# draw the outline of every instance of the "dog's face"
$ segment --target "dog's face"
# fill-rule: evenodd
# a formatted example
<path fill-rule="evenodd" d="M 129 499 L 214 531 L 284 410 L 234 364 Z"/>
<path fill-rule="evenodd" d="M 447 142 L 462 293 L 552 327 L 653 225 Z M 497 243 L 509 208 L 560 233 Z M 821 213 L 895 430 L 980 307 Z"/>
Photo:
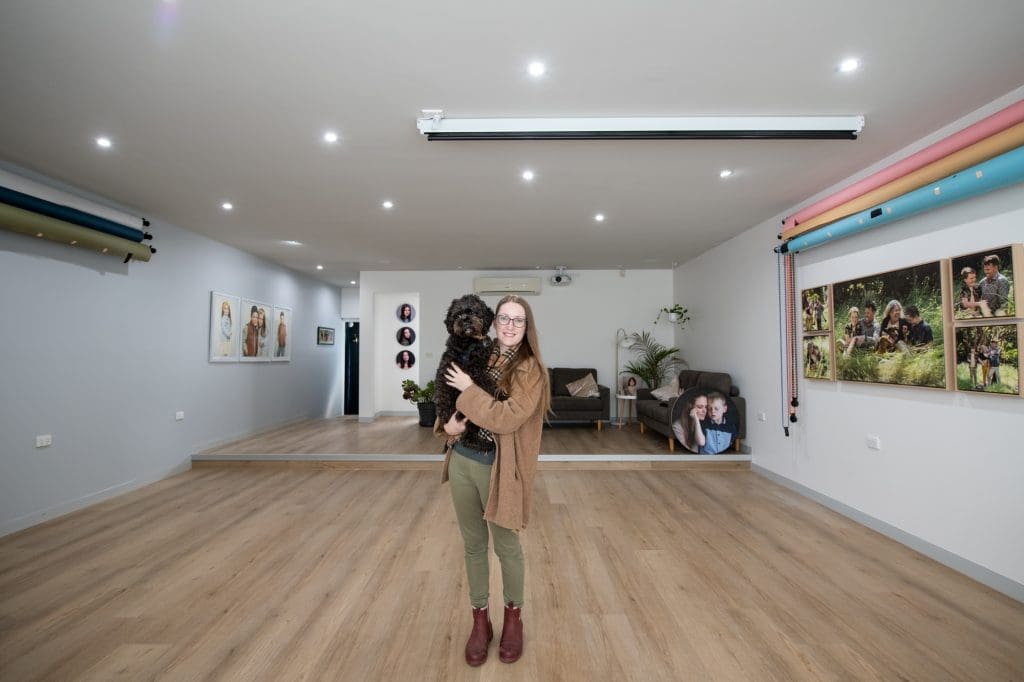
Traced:
<path fill-rule="evenodd" d="M 475 295 L 469 294 L 453 300 L 446 314 L 445 325 L 449 335 L 462 337 L 481 338 L 487 335 L 488 330 L 494 320 L 494 313 L 484 301 Z"/>

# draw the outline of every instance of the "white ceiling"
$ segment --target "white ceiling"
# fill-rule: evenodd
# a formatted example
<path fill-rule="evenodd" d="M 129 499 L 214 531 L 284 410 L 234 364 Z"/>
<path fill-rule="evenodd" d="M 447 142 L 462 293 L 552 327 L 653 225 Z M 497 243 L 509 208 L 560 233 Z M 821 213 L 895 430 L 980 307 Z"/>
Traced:
<path fill-rule="evenodd" d="M 261 3 L 232 0 L 4 0 L 0 6 L 0 158 L 135 207 L 142 214 L 181 226 L 336 284 L 346 285 L 363 270 L 571 268 L 650 268 L 682 263 L 1024 83 L 1024 3 L 1019 0 L 866 0 L 859 2 L 799 0 L 495 2 L 458 0 L 350 2 L 319 0 Z M 416 132 L 415 120 L 421 108 L 442 108 L 452 117 L 501 116 L 864 114 L 867 126 L 858 141 L 660 141 L 428 142 Z M 839 60 L 859 56 L 864 67 L 852 76 L 836 72 Z M 532 59 L 544 60 L 549 72 L 538 81 L 525 73 Z M 320 139 L 329 127 L 341 132 L 342 141 L 331 148 Z M 101 152 L 92 141 L 101 133 L 113 138 L 114 148 Z M 538 175 L 531 185 L 519 179 L 525 167 Z M 736 169 L 734 178 L 718 179 L 721 168 Z M 387 197 L 397 204 L 389 213 L 379 206 Z M 230 214 L 219 209 L 225 199 L 237 206 Z M 609 216 L 602 225 L 592 221 L 597 210 Z"/>

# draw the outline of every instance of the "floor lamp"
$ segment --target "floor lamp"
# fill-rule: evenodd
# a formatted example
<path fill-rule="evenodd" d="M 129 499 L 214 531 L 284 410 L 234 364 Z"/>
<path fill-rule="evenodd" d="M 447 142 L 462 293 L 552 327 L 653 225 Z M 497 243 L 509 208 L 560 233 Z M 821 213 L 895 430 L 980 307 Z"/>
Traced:
<path fill-rule="evenodd" d="M 619 377 L 620 357 L 620 349 L 628 349 L 632 344 L 634 335 L 626 332 L 623 328 L 616 329 L 615 350 L 615 364 L 614 375 L 615 388 L 614 395 L 618 395 L 624 392 L 624 388 L 620 383 Z M 621 426 L 622 422 L 622 415 L 617 414 Z M 618 404 L 623 401 L 617 401 L 617 406 L 616 410 L 618 414 Z"/>

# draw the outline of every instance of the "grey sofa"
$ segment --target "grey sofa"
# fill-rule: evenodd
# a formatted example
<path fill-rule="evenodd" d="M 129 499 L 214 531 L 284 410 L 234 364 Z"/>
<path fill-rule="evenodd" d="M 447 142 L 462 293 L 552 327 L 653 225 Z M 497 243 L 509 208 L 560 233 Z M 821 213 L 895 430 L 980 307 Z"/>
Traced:
<path fill-rule="evenodd" d="M 731 377 L 728 373 L 691 370 L 682 370 L 679 375 L 679 386 L 683 389 L 699 387 L 717 391 L 730 397 L 739 413 L 739 428 L 734 446 L 736 452 L 740 452 L 745 438 L 746 422 L 746 408 L 745 399 L 739 395 L 739 388 L 732 384 Z M 663 402 L 653 397 L 649 389 L 644 388 L 637 391 L 636 411 L 642 433 L 649 429 L 666 438 L 669 452 L 675 452 L 676 438 L 670 422 L 675 399 Z"/>
<path fill-rule="evenodd" d="M 551 401 L 552 413 L 548 415 L 548 423 L 581 422 L 595 422 L 598 430 L 602 429 L 602 422 L 610 420 L 610 388 L 598 384 L 600 396 L 592 398 L 571 397 L 566 385 L 583 377 L 590 373 L 597 379 L 597 371 L 591 368 L 549 368 L 549 377 L 552 394 Z"/>

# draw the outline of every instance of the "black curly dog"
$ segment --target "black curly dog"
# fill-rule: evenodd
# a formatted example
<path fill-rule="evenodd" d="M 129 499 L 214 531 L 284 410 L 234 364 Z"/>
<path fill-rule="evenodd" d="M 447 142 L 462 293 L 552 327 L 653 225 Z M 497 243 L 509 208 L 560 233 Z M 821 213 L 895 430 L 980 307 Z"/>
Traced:
<path fill-rule="evenodd" d="M 455 405 L 460 391 L 448 385 L 445 378 L 445 372 L 453 362 L 471 377 L 474 383 L 492 395 L 496 393 L 496 384 L 487 372 L 489 356 L 491 352 L 491 340 L 487 335 L 495 314 L 484 301 L 475 295 L 469 294 L 452 301 L 445 318 L 445 325 L 449 334 L 446 344 L 446 349 L 440 361 L 435 382 L 436 389 L 434 398 L 440 423 L 445 424 L 457 411 Z M 467 428 L 460 441 L 466 446 L 478 450 L 489 450 L 493 443 L 481 436 L 479 427 L 467 421 Z M 464 419 L 463 415 L 459 414 L 459 419 Z"/>

